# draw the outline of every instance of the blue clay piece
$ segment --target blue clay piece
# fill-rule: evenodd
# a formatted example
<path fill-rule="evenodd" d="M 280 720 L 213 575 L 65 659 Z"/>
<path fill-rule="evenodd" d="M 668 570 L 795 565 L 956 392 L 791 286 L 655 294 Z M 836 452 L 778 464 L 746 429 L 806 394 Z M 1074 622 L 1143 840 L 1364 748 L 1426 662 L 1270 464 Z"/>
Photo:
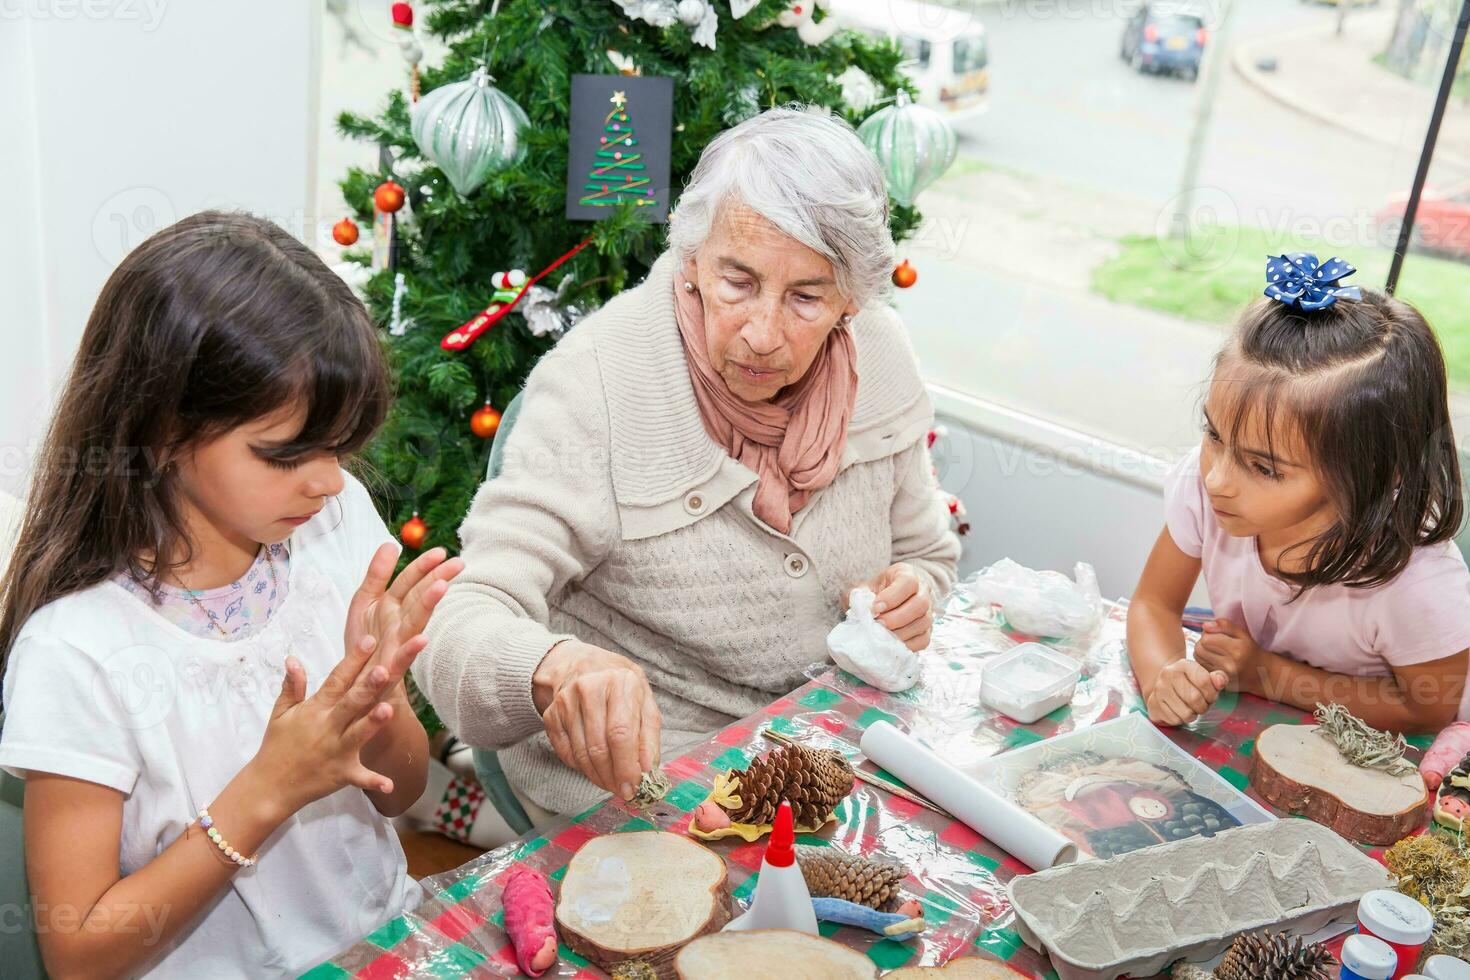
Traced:
<path fill-rule="evenodd" d="M 889 939 L 902 942 L 915 938 L 924 928 L 923 917 L 913 918 L 897 913 L 882 912 L 859 904 L 840 899 L 823 897 L 811 899 L 817 920 L 834 922 L 867 930 Z"/>

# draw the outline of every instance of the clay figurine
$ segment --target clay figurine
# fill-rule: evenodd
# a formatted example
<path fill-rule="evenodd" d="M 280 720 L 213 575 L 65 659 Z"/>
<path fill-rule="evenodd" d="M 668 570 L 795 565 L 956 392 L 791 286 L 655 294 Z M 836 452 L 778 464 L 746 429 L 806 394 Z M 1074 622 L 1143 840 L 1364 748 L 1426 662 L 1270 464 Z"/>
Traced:
<path fill-rule="evenodd" d="M 834 922 L 867 930 L 885 938 L 900 942 L 914 938 L 924 931 L 925 925 L 920 904 L 911 900 L 902 904 L 896 912 L 882 912 L 869 907 L 841 899 L 820 897 L 811 899 L 816 918 L 820 921 Z"/>
<path fill-rule="evenodd" d="M 505 913 L 505 928 L 516 954 L 517 964 L 522 973 L 531 977 L 541 977 L 557 960 L 557 940 L 553 922 L 554 900 L 546 878 L 539 873 L 525 868 L 518 868 L 510 873 L 504 885 L 502 900 Z"/>

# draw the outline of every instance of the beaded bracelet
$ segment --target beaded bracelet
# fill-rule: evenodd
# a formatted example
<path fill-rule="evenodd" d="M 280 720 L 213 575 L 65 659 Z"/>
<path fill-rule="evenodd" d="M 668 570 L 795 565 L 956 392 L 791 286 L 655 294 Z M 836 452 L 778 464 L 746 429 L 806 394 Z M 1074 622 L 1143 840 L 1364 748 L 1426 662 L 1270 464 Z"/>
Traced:
<path fill-rule="evenodd" d="M 258 854 L 254 857 L 246 857 L 229 845 L 219 832 L 213 825 L 213 819 L 209 814 L 207 808 L 201 808 L 198 812 L 198 823 L 206 832 L 209 838 L 226 858 L 242 868 L 251 868 L 257 863 Z"/>

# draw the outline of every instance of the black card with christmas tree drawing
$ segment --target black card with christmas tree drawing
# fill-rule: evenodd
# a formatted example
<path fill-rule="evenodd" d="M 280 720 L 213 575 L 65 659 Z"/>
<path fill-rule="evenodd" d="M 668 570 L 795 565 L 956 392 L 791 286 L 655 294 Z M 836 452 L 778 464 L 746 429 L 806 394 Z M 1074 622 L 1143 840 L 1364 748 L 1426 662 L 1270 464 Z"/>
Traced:
<path fill-rule="evenodd" d="M 670 195 L 673 82 L 672 78 L 619 75 L 576 74 L 572 75 L 566 217 L 576 220 L 599 220 L 614 212 L 618 206 L 627 203 L 645 211 L 649 221 L 666 222 Z"/>

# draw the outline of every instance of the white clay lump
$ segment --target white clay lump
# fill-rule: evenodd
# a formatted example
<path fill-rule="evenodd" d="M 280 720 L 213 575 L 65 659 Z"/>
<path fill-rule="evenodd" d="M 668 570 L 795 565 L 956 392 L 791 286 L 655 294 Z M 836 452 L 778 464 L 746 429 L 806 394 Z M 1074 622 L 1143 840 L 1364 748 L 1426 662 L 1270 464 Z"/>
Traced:
<path fill-rule="evenodd" d="M 831 630 L 826 641 L 836 664 L 869 685 L 887 692 L 899 692 L 909 689 L 917 682 L 920 672 L 920 658 L 875 618 L 872 608 L 876 597 L 871 589 L 861 586 L 851 591 L 846 619 Z"/>

